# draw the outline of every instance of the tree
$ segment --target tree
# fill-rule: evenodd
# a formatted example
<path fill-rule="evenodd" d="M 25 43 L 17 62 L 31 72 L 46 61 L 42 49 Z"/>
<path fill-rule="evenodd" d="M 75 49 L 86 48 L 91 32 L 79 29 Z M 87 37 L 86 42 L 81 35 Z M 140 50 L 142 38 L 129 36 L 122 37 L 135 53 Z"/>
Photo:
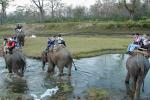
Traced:
<path fill-rule="evenodd" d="M 66 16 L 67 18 L 71 18 L 73 15 L 73 11 L 72 13 L 73 9 L 72 6 L 68 6 L 67 8 L 66 6 Z"/>
<path fill-rule="evenodd" d="M 43 21 L 44 17 L 44 4 L 45 0 L 32 0 L 33 3 L 38 7 L 40 14 L 40 22 Z"/>
<path fill-rule="evenodd" d="M 73 9 L 73 12 L 74 18 L 80 19 L 84 17 L 85 15 L 85 7 L 83 6 L 77 6 L 77 7 Z"/>
<path fill-rule="evenodd" d="M 140 12 L 142 12 L 144 16 L 150 16 L 150 0 L 143 0 L 144 2 L 142 6 L 142 11 Z"/>
<path fill-rule="evenodd" d="M 6 8 L 8 7 L 9 3 L 10 2 L 15 0 L 0 0 L 1 12 L 1 23 L 2 25 L 6 17 Z"/>
<path fill-rule="evenodd" d="M 92 16 L 92 17 L 96 17 L 97 18 L 101 16 L 101 10 L 102 4 L 101 0 L 97 0 L 95 4 L 90 7 L 90 12 Z"/>
<path fill-rule="evenodd" d="M 51 15 L 53 19 L 54 17 L 54 13 L 56 9 L 62 5 L 61 0 L 47 0 L 48 2 L 48 6 L 49 6 L 51 10 Z"/>
<path fill-rule="evenodd" d="M 128 2 L 127 4 L 127 0 L 123 0 L 124 2 L 125 7 L 129 13 L 130 15 L 130 19 L 133 20 L 135 19 L 135 15 L 139 9 L 141 2 L 140 0 L 130 0 L 129 4 Z"/>

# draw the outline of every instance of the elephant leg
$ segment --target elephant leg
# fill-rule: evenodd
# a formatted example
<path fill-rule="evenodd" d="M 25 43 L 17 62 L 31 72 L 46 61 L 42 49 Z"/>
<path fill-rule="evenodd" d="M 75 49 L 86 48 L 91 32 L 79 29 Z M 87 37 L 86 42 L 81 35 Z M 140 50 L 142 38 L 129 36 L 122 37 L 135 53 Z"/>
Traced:
<path fill-rule="evenodd" d="M 126 77 L 125 81 L 127 94 L 130 94 L 130 89 L 129 82 L 130 76 L 128 71 Z"/>
<path fill-rule="evenodd" d="M 6 63 L 5 69 L 9 68 L 8 67 L 8 65 Z"/>
<path fill-rule="evenodd" d="M 10 68 L 8 68 L 9 73 L 12 73 L 12 69 Z"/>
<path fill-rule="evenodd" d="M 132 92 L 134 95 L 135 92 L 137 79 L 136 76 L 134 79 L 133 77 L 132 84 Z"/>
<path fill-rule="evenodd" d="M 24 46 L 23 40 L 22 42 L 22 46 Z"/>
<path fill-rule="evenodd" d="M 21 75 L 23 78 L 24 74 L 24 67 L 22 67 L 21 70 Z"/>
<path fill-rule="evenodd" d="M 48 68 L 47 72 L 50 73 L 54 73 L 55 65 L 53 64 L 51 65 L 49 65 Z"/>
<path fill-rule="evenodd" d="M 12 73 L 12 69 L 11 65 L 7 65 L 9 73 Z"/>
<path fill-rule="evenodd" d="M 63 67 L 62 66 L 58 66 L 59 70 L 59 76 L 63 76 Z"/>
<path fill-rule="evenodd" d="M 12 72 L 20 76 L 19 69 L 18 65 L 13 63 L 12 66 Z"/>
<path fill-rule="evenodd" d="M 140 90 L 142 83 L 142 81 L 143 77 L 139 76 L 137 80 L 136 85 L 134 97 L 134 100 L 139 100 L 140 98 Z"/>
<path fill-rule="evenodd" d="M 20 40 L 19 43 L 19 47 L 22 47 L 21 42 Z"/>
<path fill-rule="evenodd" d="M 71 72 L 72 64 L 73 63 L 68 64 L 68 76 L 71 76 Z"/>
<path fill-rule="evenodd" d="M 42 61 L 42 69 L 44 72 L 45 65 L 45 61 Z"/>

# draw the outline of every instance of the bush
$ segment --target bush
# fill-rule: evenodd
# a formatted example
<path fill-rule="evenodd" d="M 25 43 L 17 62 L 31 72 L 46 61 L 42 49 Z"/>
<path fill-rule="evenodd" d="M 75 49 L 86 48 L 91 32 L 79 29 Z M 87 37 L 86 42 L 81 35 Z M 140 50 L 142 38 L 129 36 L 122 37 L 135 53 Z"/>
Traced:
<path fill-rule="evenodd" d="M 150 23 L 145 23 L 141 26 L 144 28 L 150 28 Z"/>
<path fill-rule="evenodd" d="M 106 26 L 107 29 L 112 29 L 114 26 L 114 24 L 112 23 L 108 23 Z"/>
<path fill-rule="evenodd" d="M 125 23 L 127 27 L 127 28 L 131 29 L 132 27 L 136 26 L 136 24 L 133 20 L 129 20 Z"/>

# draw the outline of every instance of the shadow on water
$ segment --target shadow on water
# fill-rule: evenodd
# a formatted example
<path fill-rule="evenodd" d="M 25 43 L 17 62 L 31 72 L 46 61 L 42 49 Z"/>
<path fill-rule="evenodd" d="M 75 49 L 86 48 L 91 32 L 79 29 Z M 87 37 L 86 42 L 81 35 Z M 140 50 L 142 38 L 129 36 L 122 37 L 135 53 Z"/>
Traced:
<path fill-rule="evenodd" d="M 60 90 L 57 94 L 62 100 L 66 100 L 68 98 L 69 100 L 73 100 L 80 99 L 84 100 L 86 98 L 84 98 L 87 93 L 85 91 L 90 88 L 103 89 L 107 91 L 111 100 L 130 100 L 128 96 L 126 96 L 126 91 L 124 81 L 127 72 L 125 67 L 125 63 L 127 59 L 128 55 L 118 54 L 107 54 L 109 55 L 104 55 L 96 57 L 79 59 L 80 60 L 74 60 L 76 65 L 79 71 L 75 71 L 73 67 L 72 70 L 72 75 L 73 76 L 69 77 L 66 75 L 62 77 L 63 78 L 58 77 L 58 70 L 56 67 L 56 72 L 53 76 L 51 75 L 47 75 L 46 72 L 47 71 L 43 72 L 41 66 L 41 62 L 37 60 L 29 59 L 27 59 L 27 63 L 29 67 L 26 70 L 25 75 L 23 79 L 20 79 L 13 81 L 8 80 L 8 71 L 5 70 L 4 58 L 0 58 L 0 64 L 1 62 L 0 69 L 0 96 L 6 96 L 10 94 L 14 94 L 27 95 L 34 94 L 38 96 L 38 98 L 48 89 L 54 88 L 54 87 L 58 86 Z M 141 100 L 146 100 L 150 99 L 150 88 L 149 86 L 150 82 L 149 77 L 150 79 L 150 71 L 145 79 L 145 91 L 143 94 L 141 91 L 141 96 L 143 99 Z M 51 97 L 55 100 L 56 100 L 59 98 L 55 96 Z M 64 73 L 67 73 L 67 69 L 65 69 Z M 11 79 L 13 79 L 12 76 Z"/>

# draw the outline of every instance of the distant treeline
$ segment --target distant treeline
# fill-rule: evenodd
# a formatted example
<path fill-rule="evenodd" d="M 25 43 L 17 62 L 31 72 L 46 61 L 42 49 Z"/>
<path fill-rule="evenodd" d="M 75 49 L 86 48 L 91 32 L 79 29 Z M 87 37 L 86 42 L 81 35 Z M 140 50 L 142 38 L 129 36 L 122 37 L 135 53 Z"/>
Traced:
<path fill-rule="evenodd" d="M 92 5 L 88 8 L 84 6 L 78 6 L 74 8 L 72 6 L 68 6 L 62 3 L 61 0 L 32 0 L 34 5 L 18 6 L 16 10 L 17 11 L 7 14 L 6 11 L 7 6 L 2 9 L 1 13 L 0 12 L 1 18 L 1 24 L 6 23 L 15 23 L 24 22 L 28 23 L 41 22 L 66 22 L 71 22 L 90 21 L 105 21 L 110 20 L 117 21 L 134 20 L 148 20 L 146 19 L 150 18 L 150 0 L 97 0 L 95 4 Z M 2 8 L 3 8 L 2 4 L 1 2 L 3 1 L 7 2 L 8 5 L 9 1 L 10 0 L 0 0 L 0 3 Z M 42 3 L 39 2 L 43 2 L 43 5 L 38 5 Z"/>

